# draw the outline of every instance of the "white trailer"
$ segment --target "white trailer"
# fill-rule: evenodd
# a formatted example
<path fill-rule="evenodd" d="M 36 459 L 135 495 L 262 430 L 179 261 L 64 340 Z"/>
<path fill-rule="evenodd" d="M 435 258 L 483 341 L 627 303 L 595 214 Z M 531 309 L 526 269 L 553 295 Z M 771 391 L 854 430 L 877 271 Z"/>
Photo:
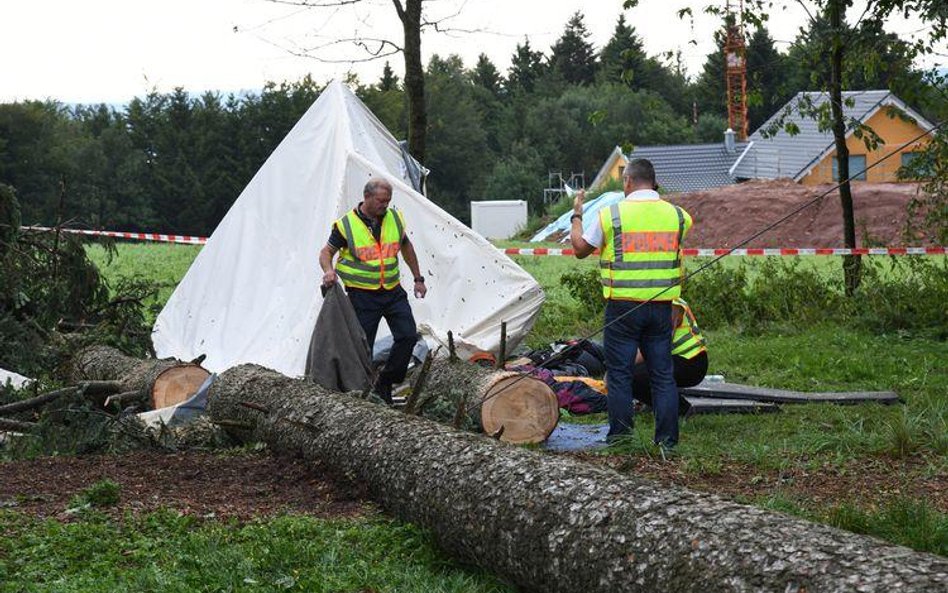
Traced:
<path fill-rule="evenodd" d="M 471 228 L 479 234 L 488 239 L 508 239 L 527 225 L 527 202 L 523 200 L 495 200 L 493 201 L 471 201 Z"/>

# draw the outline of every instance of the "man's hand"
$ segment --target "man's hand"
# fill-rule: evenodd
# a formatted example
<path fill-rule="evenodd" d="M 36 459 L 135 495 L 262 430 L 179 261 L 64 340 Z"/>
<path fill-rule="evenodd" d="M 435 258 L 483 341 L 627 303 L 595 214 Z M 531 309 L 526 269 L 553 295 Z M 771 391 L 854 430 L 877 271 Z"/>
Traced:
<path fill-rule="evenodd" d="M 337 282 L 337 275 L 335 269 L 330 269 L 324 273 L 322 281 L 322 286 L 327 287 L 332 285 Z"/>
<path fill-rule="evenodd" d="M 414 296 L 417 298 L 422 299 L 426 296 L 427 288 L 424 282 L 414 282 Z"/>
<path fill-rule="evenodd" d="M 585 189 L 579 189 L 574 198 L 573 210 L 574 214 L 582 215 L 585 195 Z"/>

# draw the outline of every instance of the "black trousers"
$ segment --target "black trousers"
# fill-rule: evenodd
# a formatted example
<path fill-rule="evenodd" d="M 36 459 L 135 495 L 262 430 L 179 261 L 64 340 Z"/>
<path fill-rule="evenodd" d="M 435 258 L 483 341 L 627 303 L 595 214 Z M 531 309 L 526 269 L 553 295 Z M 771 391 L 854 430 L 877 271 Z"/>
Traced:
<path fill-rule="evenodd" d="M 389 357 L 379 375 L 375 385 L 389 388 L 394 384 L 404 380 L 417 336 L 416 324 L 408 300 L 407 293 L 400 285 L 391 290 L 372 290 L 348 289 L 348 296 L 366 336 L 371 353 L 381 319 L 385 319 L 392 333 L 393 343 Z"/>
<path fill-rule="evenodd" d="M 696 385 L 704 379 L 708 368 L 708 357 L 706 351 L 700 353 L 691 359 L 686 359 L 679 356 L 673 356 L 674 376 L 675 383 L 678 388 L 689 387 Z M 652 397 L 647 365 L 643 362 L 636 365 L 633 374 L 633 392 L 635 399 L 650 406 L 652 405 Z M 679 414 L 684 415 L 690 406 L 685 399 L 679 396 Z"/>

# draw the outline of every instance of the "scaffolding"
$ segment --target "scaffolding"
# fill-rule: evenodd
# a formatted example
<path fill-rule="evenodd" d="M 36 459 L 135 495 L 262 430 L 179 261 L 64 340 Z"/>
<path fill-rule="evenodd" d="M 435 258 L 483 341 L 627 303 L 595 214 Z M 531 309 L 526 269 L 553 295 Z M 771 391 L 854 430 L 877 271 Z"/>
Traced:
<path fill-rule="evenodd" d="M 560 200 L 566 192 L 565 187 L 567 184 L 572 190 L 585 189 L 585 172 L 573 172 L 566 178 L 561 171 L 554 171 L 550 170 L 548 173 L 548 187 L 543 190 L 543 204 L 547 206 Z"/>
<path fill-rule="evenodd" d="M 737 140 L 744 141 L 748 135 L 746 72 L 746 45 L 742 27 L 743 13 L 743 0 L 727 0 L 725 54 L 728 121 L 729 126 L 735 133 Z"/>

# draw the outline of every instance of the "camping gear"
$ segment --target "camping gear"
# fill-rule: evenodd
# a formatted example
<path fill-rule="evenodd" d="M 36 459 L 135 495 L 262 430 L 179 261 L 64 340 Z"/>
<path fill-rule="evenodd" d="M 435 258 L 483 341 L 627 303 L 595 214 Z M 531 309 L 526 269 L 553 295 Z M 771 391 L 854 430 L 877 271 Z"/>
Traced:
<path fill-rule="evenodd" d="M 410 299 L 419 331 L 432 343 L 447 345 L 450 330 L 459 356 L 465 359 L 476 350 L 499 351 L 501 320 L 507 323 L 507 347 L 513 349 L 531 328 L 544 297 L 539 284 L 506 255 L 416 191 L 399 144 L 367 107 L 341 82 L 330 83 L 258 171 L 215 230 L 156 320 L 152 338 L 157 356 L 189 360 L 206 353 L 204 366 L 215 373 L 245 362 L 254 362 L 293 377 L 304 373 L 312 330 L 322 304 L 318 253 L 326 243 L 333 222 L 361 202 L 364 184 L 373 176 L 387 180 L 394 187 L 391 206 L 400 210 L 430 289 L 425 299 Z M 411 293 L 411 275 L 403 275 L 403 286 Z M 377 338 L 391 333 L 383 322 Z"/>

